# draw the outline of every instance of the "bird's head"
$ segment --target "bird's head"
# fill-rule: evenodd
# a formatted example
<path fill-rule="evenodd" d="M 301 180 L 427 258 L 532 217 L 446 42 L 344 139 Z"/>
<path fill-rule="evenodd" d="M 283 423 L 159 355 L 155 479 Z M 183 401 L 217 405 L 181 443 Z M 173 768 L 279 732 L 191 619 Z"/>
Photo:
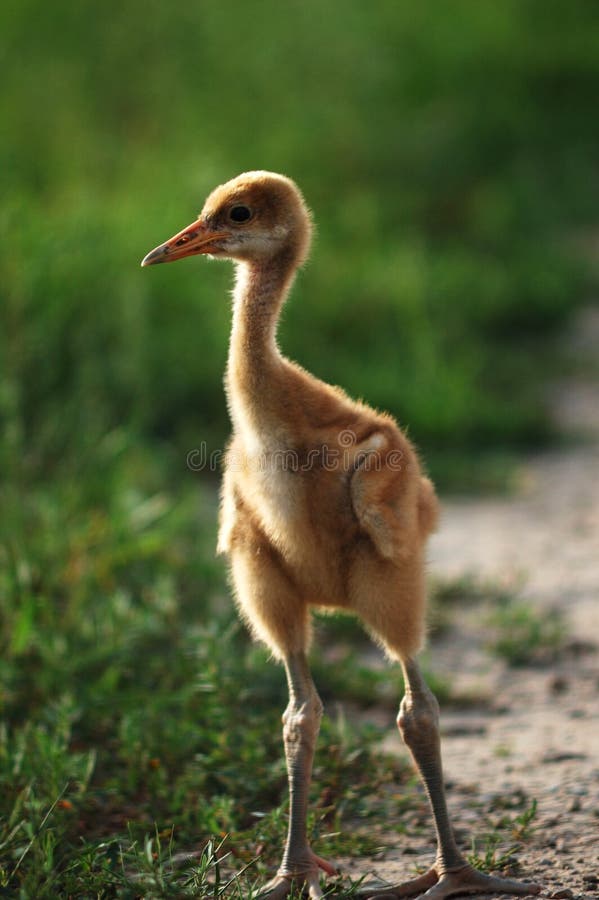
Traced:
<path fill-rule="evenodd" d="M 284 253 L 298 265 L 304 261 L 308 252 L 311 232 L 311 216 L 301 194 L 294 182 L 284 176 L 264 171 L 256 171 L 242 174 L 214 190 L 207 199 L 197 220 L 149 253 L 142 261 L 141 266 L 173 261 L 192 255 L 203 254 L 261 264 Z"/>

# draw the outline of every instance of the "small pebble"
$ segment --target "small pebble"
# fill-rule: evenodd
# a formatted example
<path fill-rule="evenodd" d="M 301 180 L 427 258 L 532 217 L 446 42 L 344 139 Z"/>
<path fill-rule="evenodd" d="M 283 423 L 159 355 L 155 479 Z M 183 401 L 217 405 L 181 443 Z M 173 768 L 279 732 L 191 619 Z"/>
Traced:
<path fill-rule="evenodd" d="M 553 900 L 572 900 L 574 894 L 572 890 L 567 888 L 553 892 L 548 896 Z"/>
<path fill-rule="evenodd" d="M 587 759 L 586 754 L 577 752 L 561 751 L 547 751 L 540 761 L 545 764 L 554 763 L 559 763 Z"/>
<path fill-rule="evenodd" d="M 549 690 L 554 694 L 558 694 L 563 693 L 568 690 L 569 686 L 568 680 L 562 676 L 556 676 L 549 682 Z"/>

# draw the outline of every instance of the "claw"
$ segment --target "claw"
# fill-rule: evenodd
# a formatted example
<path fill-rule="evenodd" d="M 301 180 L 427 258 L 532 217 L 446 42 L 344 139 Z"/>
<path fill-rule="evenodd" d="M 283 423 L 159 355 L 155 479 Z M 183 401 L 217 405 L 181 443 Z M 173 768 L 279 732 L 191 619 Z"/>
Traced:
<path fill-rule="evenodd" d="M 308 877 L 307 882 L 309 889 L 309 897 L 312 900 L 321 900 L 323 894 L 320 888 L 318 876 L 316 875 Z"/>

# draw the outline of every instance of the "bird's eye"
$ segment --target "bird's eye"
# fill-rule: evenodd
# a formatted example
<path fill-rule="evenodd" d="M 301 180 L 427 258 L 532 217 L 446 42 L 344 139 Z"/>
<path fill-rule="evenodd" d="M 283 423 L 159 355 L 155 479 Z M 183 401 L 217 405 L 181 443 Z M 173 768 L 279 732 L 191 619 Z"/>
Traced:
<path fill-rule="evenodd" d="M 247 207 L 242 205 L 238 205 L 233 207 L 232 207 L 229 213 L 229 218 L 233 221 L 239 223 L 247 222 L 252 216 L 251 210 Z"/>

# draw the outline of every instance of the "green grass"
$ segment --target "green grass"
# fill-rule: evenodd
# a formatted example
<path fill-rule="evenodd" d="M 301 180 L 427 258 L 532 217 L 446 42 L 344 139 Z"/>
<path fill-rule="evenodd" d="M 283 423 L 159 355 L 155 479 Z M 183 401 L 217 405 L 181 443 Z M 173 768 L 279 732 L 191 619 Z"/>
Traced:
<path fill-rule="evenodd" d="M 475 607 L 492 608 L 496 614 L 497 609 L 511 608 L 515 597 L 515 585 L 501 584 L 495 581 L 482 579 L 467 573 L 462 576 L 445 580 L 440 579 L 432 580 L 429 585 L 429 601 L 428 616 L 430 633 L 435 638 L 448 634 L 453 626 L 457 611 Z"/>
<path fill-rule="evenodd" d="M 485 872 L 503 871 L 509 874 L 517 874 L 519 869 L 518 856 L 526 842 L 530 840 L 536 826 L 533 824 L 537 814 L 537 803 L 534 799 L 529 802 L 526 797 L 516 797 L 516 805 L 525 807 L 515 815 L 506 812 L 499 818 L 495 817 L 489 822 L 490 830 L 477 839 L 473 839 L 471 852 L 468 858 L 469 862 L 477 868 Z M 500 797 L 495 800 L 495 808 L 511 810 L 514 804 L 512 797 L 504 799 Z"/>
<path fill-rule="evenodd" d="M 545 664 L 554 660 L 567 643 L 567 631 L 562 615 L 553 610 L 537 610 L 529 603 L 514 598 L 505 602 L 490 615 L 489 620 L 493 635 L 488 647 L 494 654 L 505 660 L 512 666 L 521 666 L 531 664 Z"/>
<path fill-rule="evenodd" d="M 476 578 L 471 575 L 465 575 L 460 578 L 434 582 L 430 586 L 430 631 L 435 638 L 449 634 L 453 625 L 457 608 L 478 607 L 490 634 L 486 643 L 488 651 L 514 667 L 551 663 L 568 643 L 567 627 L 562 615 L 553 609 L 537 609 L 531 601 L 524 599 L 517 583 L 505 584 Z"/>

